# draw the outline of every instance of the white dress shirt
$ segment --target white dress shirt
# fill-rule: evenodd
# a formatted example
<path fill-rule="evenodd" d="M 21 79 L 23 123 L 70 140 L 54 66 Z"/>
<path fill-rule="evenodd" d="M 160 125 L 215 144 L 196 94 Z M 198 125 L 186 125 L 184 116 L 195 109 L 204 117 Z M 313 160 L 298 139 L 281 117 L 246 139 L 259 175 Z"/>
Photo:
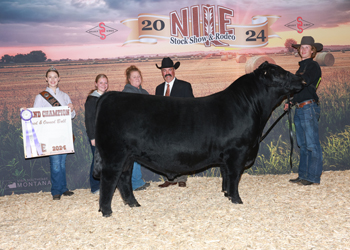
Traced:
<path fill-rule="evenodd" d="M 165 82 L 164 93 L 163 91 L 163 96 L 165 96 L 168 86 L 169 83 L 170 86 L 170 92 L 168 93 L 171 93 L 172 88 L 174 84 L 174 82 L 176 78 L 174 76 L 174 78 L 171 82 L 167 83 L 168 82 Z"/>

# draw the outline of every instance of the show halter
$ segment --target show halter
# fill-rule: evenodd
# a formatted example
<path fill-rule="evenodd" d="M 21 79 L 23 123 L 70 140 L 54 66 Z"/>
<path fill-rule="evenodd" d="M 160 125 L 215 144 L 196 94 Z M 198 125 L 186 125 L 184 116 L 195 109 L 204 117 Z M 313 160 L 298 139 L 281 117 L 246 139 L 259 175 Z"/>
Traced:
<path fill-rule="evenodd" d="M 265 139 L 266 137 L 278 122 L 282 119 L 284 115 L 288 113 L 289 126 L 290 138 L 291 147 L 290 158 L 290 165 L 292 170 L 292 159 L 294 142 L 293 141 L 292 120 L 291 122 L 291 113 L 290 111 L 292 106 L 293 106 L 290 101 L 290 95 L 288 95 L 287 98 L 287 103 L 289 104 L 288 106 L 288 110 L 284 111 L 284 112 L 270 127 L 267 131 L 261 138 L 259 143 Z"/>

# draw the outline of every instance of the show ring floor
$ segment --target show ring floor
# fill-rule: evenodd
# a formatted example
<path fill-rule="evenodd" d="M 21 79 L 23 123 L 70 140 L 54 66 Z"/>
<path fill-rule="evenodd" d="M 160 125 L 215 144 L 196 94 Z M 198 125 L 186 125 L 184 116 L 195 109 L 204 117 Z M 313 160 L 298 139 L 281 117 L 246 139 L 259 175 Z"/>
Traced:
<path fill-rule="evenodd" d="M 263 175 L 257 176 L 243 175 L 239 187 L 240 195 L 243 201 L 243 205 L 232 204 L 221 192 L 221 178 L 209 178 L 201 177 L 189 178 L 186 189 L 176 186 L 160 189 L 155 181 L 147 190 L 133 193 L 142 207 L 132 208 L 124 205 L 117 190 L 112 201 L 113 216 L 105 219 L 98 211 L 98 195 L 92 195 L 88 189 L 74 190 L 75 194 L 69 197 L 64 196 L 58 201 L 53 201 L 50 192 L 6 196 L 0 197 L 0 249 L 207 249 L 350 249 L 350 170 L 333 172 L 331 171 L 322 173 L 321 185 L 302 186 L 290 183 L 288 180 L 297 176 L 296 174 L 284 175 Z"/>

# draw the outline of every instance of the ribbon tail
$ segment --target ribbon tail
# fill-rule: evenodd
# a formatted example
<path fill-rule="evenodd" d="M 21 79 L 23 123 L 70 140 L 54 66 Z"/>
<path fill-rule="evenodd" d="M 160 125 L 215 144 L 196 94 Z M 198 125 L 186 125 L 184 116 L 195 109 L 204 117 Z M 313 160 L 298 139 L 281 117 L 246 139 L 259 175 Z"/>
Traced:
<path fill-rule="evenodd" d="M 32 130 L 35 146 L 38 153 L 38 155 L 42 155 L 43 154 L 41 148 L 40 144 L 37 137 L 34 127 L 32 125 Z"/>
<path fill-rule="evenodd" d="M 28 123 L 26 120 L 25 125 L 26 129 L 25 134 L 26 141 L 25 139 L 26 145 L 26 158 L 30 158 L 31 156 L 31 148 L 30 143 L 29 132 Z"/>
<path fill-rule="evenodd" d="M 35 131 L 31 122 L 31 121 L 28 123 L 29 127 L 28 132 L 28 136 L 29 138 L 31 151 L 32 157 L 37 156 L 38 156 L 36 144 L 35 139 L 36 136 Z"/>

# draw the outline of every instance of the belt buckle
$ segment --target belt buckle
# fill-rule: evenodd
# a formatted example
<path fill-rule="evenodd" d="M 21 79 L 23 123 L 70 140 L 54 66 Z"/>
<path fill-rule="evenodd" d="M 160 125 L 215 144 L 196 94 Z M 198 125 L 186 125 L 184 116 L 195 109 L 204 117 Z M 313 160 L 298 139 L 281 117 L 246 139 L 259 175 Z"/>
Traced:
<path fill-rule="evenodd" d="M 308 100 L 297 104 L 297 108 L 301 108 L 308 104 L 316 103 L 317 102 L 313 99 L 309 100 Z M 299 106 L 302 105 L 302 107 Z"/>

